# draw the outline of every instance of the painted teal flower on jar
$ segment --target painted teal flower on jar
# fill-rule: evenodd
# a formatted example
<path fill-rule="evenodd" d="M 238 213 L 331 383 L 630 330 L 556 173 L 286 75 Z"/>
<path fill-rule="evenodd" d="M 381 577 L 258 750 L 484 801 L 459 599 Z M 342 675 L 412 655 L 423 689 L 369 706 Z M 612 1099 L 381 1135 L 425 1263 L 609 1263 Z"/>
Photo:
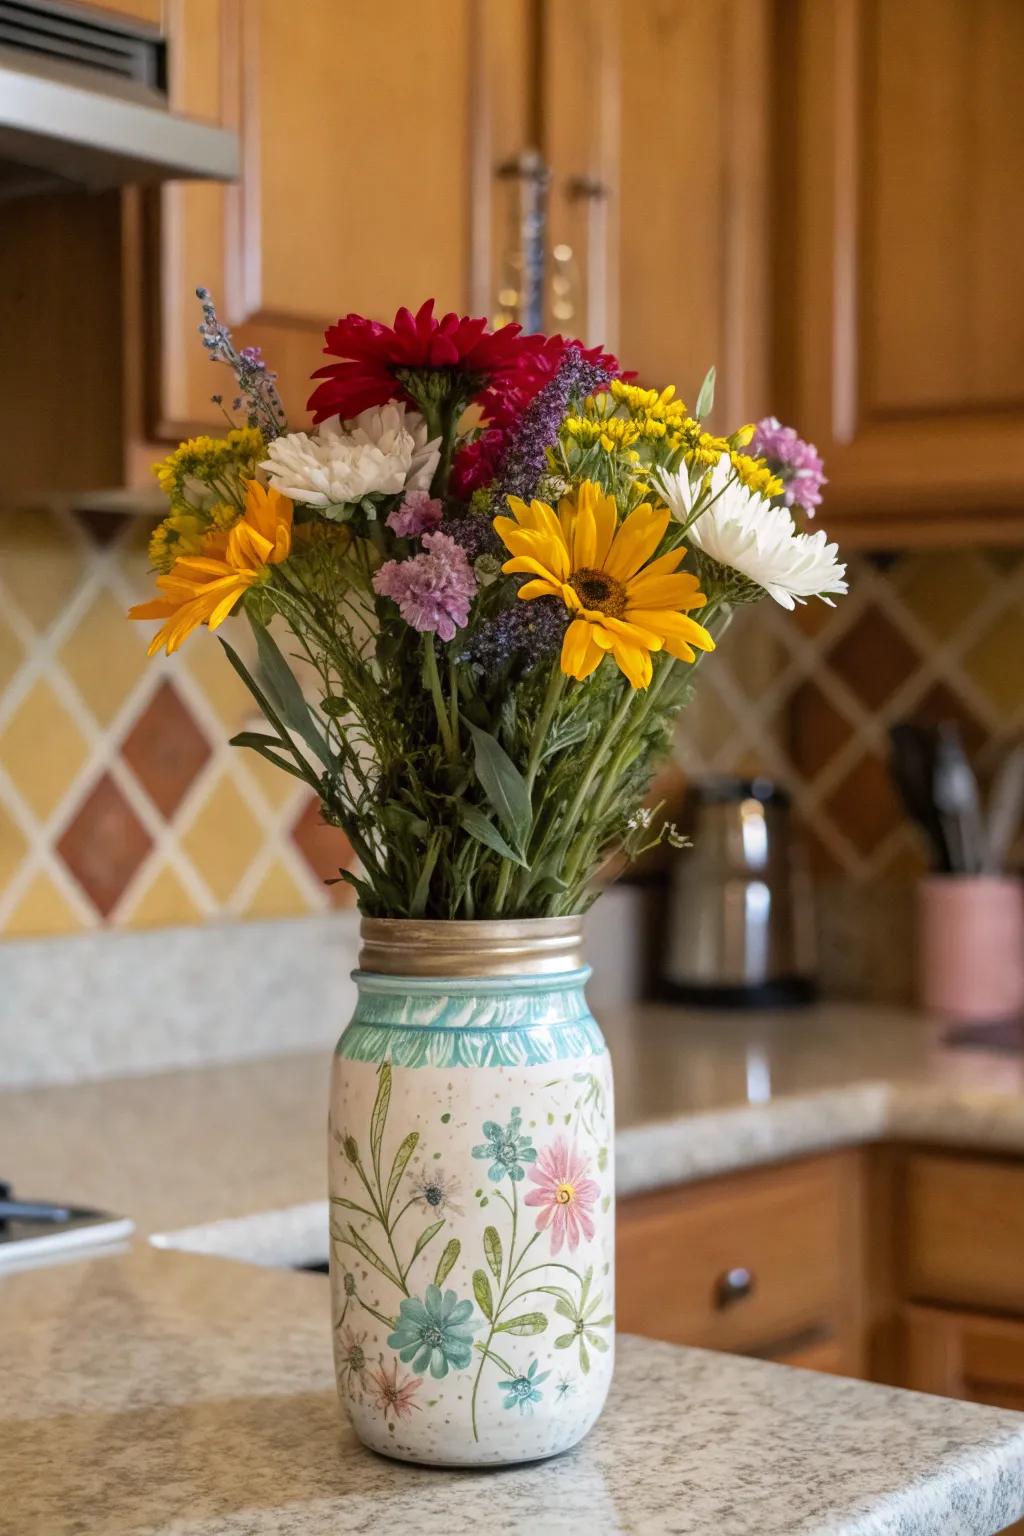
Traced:
<path fill-rule="evenodd" d="M 508 1125 L 504 1128 L 493 1121 L 484 1122 L 482 1129 L 486 1139 L 485 1143 L 472 1149 L 473 1158 L 492 1160 L 488 1175 L 492 1182 L 497 1183 L 507 1176 L 516 1183 L 524 1178 L 524 1164 L 536 1162 L 537 1154 L 530 1136 L 522 1134 L 522 1121 L 519 1109 L 513 1107 Z"/>
<path fill-rule="evenodd" d="M 470 1320 L 474 1307 L 470 1300 L 459 1301 L 454 1290 L 443 1292 L 434 1284 L 427 1286 L 423 1302 L 412 1296 L 402 1300 L 396 1328 L 388 1337 L 388 1345 L 396 1350 L 403 1364 L 412 1363 L 413 1372 L 423 1376 L 429 1368 L 431 1376 L 437 1379 L 445 1377 L 450 1369 L 464 1370 L 471 1362 L 474 1331 L 478 1325 Z"/>
<path fill-rule="evenodd" d="M 538 1360 L 534 1358 L 525 1374 L 498 1382 L 498 1389 L 507 1393 L 503 1406 L 508 1411 L 518 1406 L 521 1415 L 533 1411 L 533 1405 L 542 1400 L 543 1395 L 539 1389 L 540 1385 L 549 1377 L 550 1371 L 538 1373 Z"/>

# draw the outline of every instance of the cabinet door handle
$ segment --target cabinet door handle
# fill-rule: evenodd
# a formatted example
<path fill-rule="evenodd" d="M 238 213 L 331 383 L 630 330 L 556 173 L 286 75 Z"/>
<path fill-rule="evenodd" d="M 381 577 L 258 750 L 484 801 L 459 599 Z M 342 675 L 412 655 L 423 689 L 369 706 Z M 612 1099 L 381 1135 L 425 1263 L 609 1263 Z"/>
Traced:
<path fill-rule="evenodd" d="M 744 1267 L 739 1266 L 730 1269 L 721 1274 L 715 1282 L 714 1293 L 716 1309 L 722 1310 L 752 1295 L 756 1287 L 756 1279 L 752 1272 Z"/>

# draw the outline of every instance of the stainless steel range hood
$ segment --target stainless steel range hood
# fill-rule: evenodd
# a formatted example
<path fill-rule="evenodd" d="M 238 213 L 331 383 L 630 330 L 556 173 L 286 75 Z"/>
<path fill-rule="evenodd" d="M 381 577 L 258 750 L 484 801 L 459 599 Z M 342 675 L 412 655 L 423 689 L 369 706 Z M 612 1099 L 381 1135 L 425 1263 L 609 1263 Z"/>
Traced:
<path fill-rule="evenodd" d="M 0 0 L 0 199 L 69 187 L 102 190 L 121 185 L 179 179 L 233 180 L 239 169 L 238 137 L 233 132 L 172 113 L 166 104 L 167 44 L 155 30 L 55 0 Z"/>

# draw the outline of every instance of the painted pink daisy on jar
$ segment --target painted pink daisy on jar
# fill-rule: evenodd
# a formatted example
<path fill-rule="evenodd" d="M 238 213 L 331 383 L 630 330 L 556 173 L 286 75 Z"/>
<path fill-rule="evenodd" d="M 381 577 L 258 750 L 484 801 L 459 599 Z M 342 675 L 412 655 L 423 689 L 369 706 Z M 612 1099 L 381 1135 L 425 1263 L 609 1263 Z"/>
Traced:
<path fill-rule="evenodd" d="M 559 1136 L 551 1145 L 540 1151 L 537 1162 L 528 1172 L 528 1179 L 538 1186 L 525 1196 L 525 1205 L 541 1208 L 536 1223 L 538 1232 L 551 1228 L 551 1254 L 557 1254 L 566 1241 L 570 1250 L 576 1250 L 582 1236 L 592 1240 L 595 1231 L 590 1212 L 599 1194 L 599 1185 L 589 1175 L 588 1159 L 563 1137 Z"/>

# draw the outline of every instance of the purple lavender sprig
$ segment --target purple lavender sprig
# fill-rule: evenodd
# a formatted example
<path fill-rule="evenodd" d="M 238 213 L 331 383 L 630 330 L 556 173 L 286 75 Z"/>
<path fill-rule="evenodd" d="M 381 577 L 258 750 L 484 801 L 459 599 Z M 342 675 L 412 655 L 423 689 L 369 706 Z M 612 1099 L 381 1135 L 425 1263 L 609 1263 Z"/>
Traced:
<path fill-rule="evenodd" d="M 467 659 L 488 671 L 499 669 L 514 661 L 527 670 L 555 654 L 560 650 L 570 616 L 564 605 L 555 597 L 542 597 L 531 600 L 517 600 L 509 607 L 483 622 L 468 644 L 465 654 Z"/>
<path fill-rule="evenodd" d="M 784 483 L 782 498 L 786 506 L 799 505 L 811 518 L 822 501 L 821 488 L 827 483 L 823 462 L 813 445 L 801 439 L 793 428 L 784 426 L 774 417 L 767 417 L 758 422 L 750 450 L 753 455 L 763 457 Z"/>
<path fill-rule="evenodd" d="M 259 428 L 268 443 L 287 430 L 286 416 L 276 385 L 277 375 L 270 371 L 258 347 L 235 348 L 229 328 L 220 321 L 210 291 L 198 286 L 196 294 L 201 303 L 203 319 L 198 328 L 204 346 L 212 361 L 225 363 L 233 372 L 240 395 L 234 406 L 240 410 L 243 400 L 247 403 L 247 422 L 250 427 Z"/>
<path fill-rule="evenodd" d="M 527 405 L 518 422 L 511 429 L 497 466 L 492 499 L 496 505 L 505 506 L 507 496 L 512 495 L 527 499 L 532 496 L 547 466 L 547 450 L 556 440 L 570 400 L 583 398 L 605 386 L 613 375 L 608 370 L 586 360 L 579 347 L 571 346 L 567 350 L 555 374 Z"/>

